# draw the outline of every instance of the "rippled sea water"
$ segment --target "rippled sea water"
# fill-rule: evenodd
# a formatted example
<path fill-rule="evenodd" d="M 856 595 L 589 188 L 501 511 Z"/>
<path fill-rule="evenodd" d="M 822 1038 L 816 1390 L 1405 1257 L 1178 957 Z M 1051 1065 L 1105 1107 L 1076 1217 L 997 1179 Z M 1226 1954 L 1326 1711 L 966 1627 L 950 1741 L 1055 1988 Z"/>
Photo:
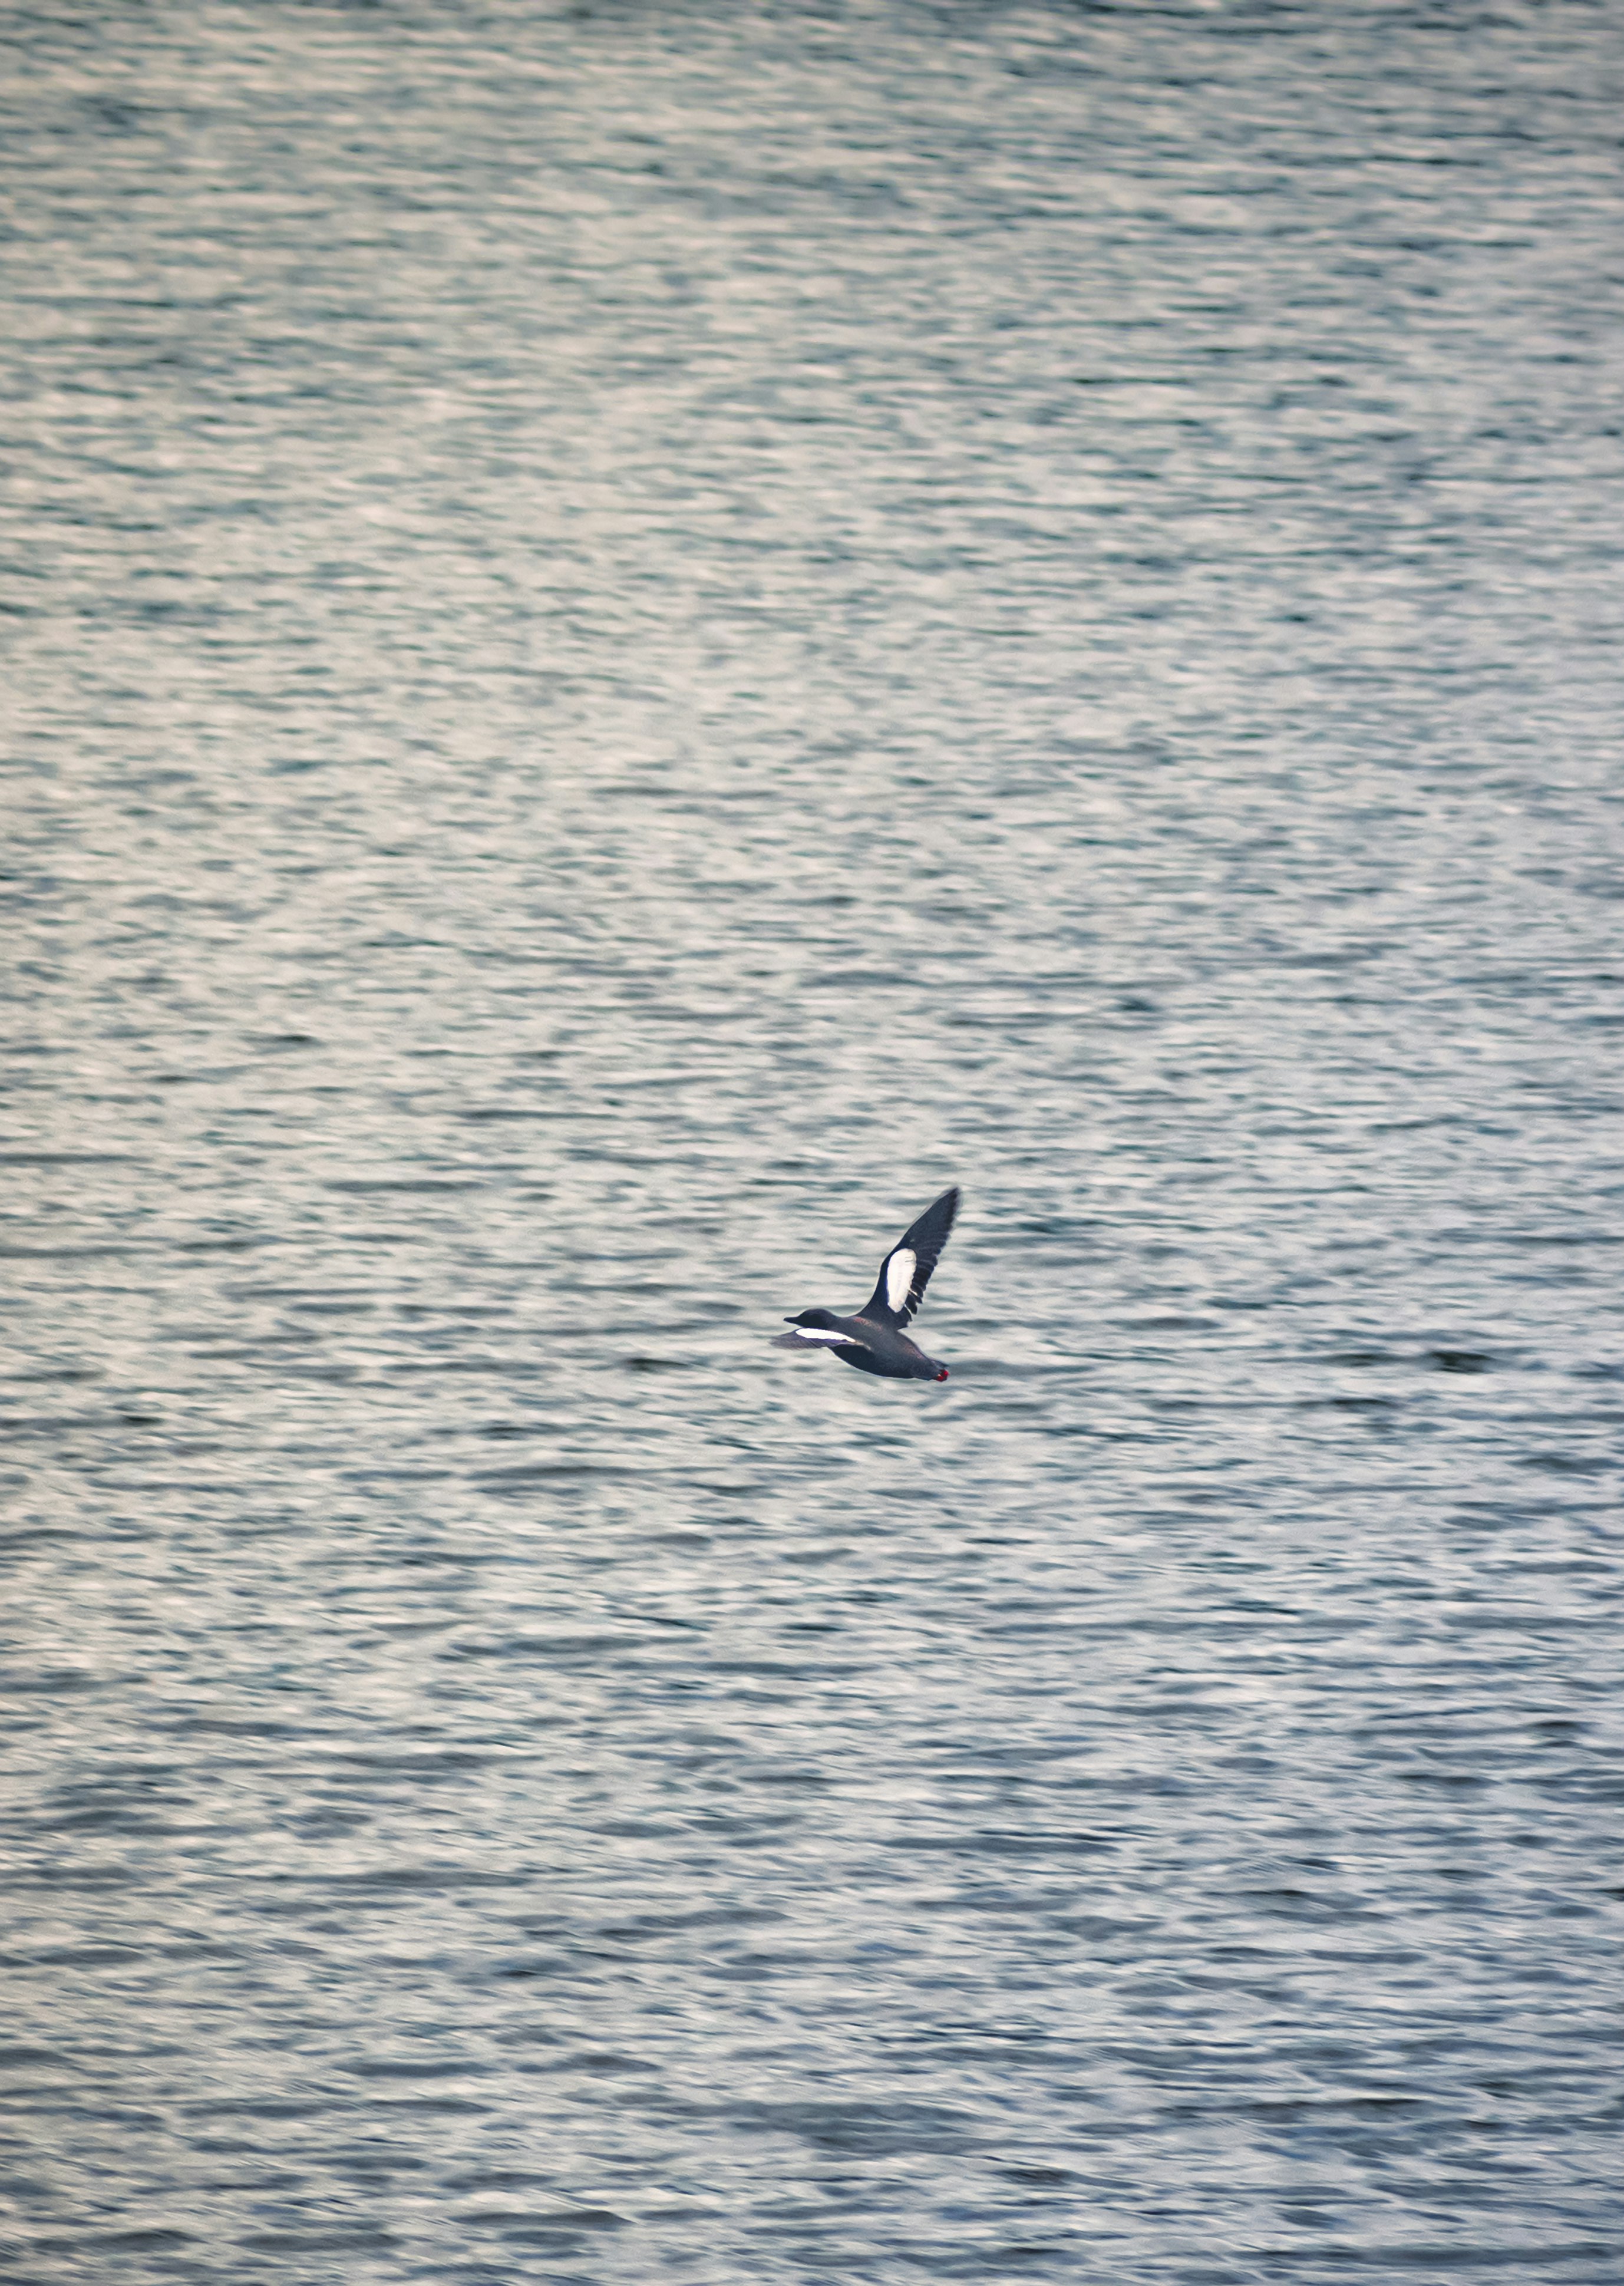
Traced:
<path fill-rule="evenodd" d="M 30 2282 L 1070 2279 L 1109 2285 L 1624 2277 L 1620 1568 L 1624 635 L 1624 17 L 1600 4 L 549 5 L 103 0 L 12 13 L 5 404 L 4 1267 L 6 2263 Z M 787 1311 L 861 1301 L 883 1247 L 950 1180 L 966 1202 L 918 1329 L 950 1383 L 891 1385 L 769 1348 Z"/>

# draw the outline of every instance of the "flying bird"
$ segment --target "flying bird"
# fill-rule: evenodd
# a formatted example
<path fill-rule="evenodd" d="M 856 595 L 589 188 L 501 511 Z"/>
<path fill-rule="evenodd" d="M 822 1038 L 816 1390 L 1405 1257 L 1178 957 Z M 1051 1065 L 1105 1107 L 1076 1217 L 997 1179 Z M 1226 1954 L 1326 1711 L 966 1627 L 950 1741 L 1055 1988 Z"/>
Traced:
<path fill-rule="evenodd" d="M 952 1227 L 960 1198 L 956 1186 L 944 1192 L 917 1219 L 883 1259 L 873 1294 L 859 1312 L 845 1317 L 821 1306 L 805 1310 L 786 1320 L 795 1330 L 775 1338 L 774 1346 L 788 1349 L 824 1349 L 850 1367 L 879 1376 L 945 1382 L 950 1368 L 926 1355 L 903 1331 L 922 1303 L 928 1281 Z"/>

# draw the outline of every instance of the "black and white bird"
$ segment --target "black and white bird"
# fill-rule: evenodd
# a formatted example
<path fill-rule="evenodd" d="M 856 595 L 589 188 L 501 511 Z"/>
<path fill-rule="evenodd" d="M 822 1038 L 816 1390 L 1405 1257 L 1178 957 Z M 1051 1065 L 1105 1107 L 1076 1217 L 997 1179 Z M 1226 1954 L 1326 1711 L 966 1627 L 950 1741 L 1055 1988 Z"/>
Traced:
<path fill-rule="evenodd" d="M 945 1382 L 950 1368 L 926 1355 L 903 1331 L 922 1304 L 926 1286 L 951 1229 L 958 1207 L 959 1191 L 956 1186 L 943 1193 L 916 1220 L 882 1261 L 874 1292 L 860 1312 L 847 1317 L 820 1307 L 805 1310 L 786 1321 L 797 1330 L 775 1338 L 773 1345 L 787 1349 L 824 1349 L 850 1367 L 879 1376 Z"/>

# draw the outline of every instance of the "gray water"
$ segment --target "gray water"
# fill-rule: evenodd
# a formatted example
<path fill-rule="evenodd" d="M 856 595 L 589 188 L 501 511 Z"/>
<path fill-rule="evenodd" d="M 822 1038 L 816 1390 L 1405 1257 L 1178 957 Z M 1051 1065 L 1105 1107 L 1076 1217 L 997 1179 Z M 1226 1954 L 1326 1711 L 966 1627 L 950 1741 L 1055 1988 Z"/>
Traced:
<path fill-rule="evenodd" d="M 102 0 L 10 18 L 4 862 L 5 2259 L 18 2280 L 299 2282 L 1282 2281 L 1624 2279 L 1620 1580 L 1624 457 L 1624 16 L 1577 0 L 1495 5 L 427 5 Z M 891 1385 L 768 1347 L 788 1311 L 862 1301 L 883 1247 L 950 1180 L 966 1202 L 917 1330 L 951 1381 Z"/>

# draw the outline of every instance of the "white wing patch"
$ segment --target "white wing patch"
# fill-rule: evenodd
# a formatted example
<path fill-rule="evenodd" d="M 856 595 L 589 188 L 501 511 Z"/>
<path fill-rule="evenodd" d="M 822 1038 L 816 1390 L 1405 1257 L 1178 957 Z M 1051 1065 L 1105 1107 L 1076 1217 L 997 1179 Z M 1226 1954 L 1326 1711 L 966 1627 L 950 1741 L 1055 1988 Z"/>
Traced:
<path fill-rule="evenodd" d="M 904 1247 L 896 1249 L 888 1259 L 887 1265 L 887 1298 L 888 1305 L 894 1312 L 903 1311 L 911 1285 L 917 1258 L 913 1249 Z"/>
<path fill-rule="evenodd" d="M 818 1345 L 852 1345 L 854 1337 L 834 1331 L 813 1328 L 796 1328 L 790 1338 Z"/>

